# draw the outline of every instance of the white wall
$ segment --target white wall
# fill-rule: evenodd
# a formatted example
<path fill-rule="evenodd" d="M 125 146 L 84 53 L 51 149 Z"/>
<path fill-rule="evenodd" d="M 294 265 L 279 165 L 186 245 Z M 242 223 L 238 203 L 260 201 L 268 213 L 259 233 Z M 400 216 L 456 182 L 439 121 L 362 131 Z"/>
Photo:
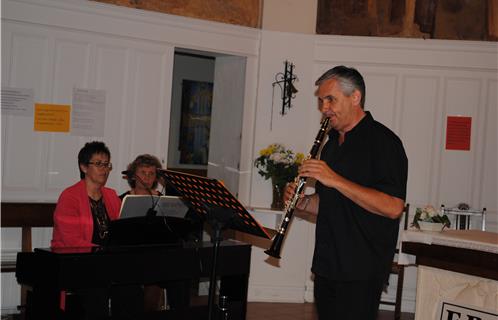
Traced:
<path fill-rule="evenodd" d="M 73 86 L 107 90 L 105 135 L 102 139 L 110 146 L 116 168 L 122 168 L 139 153 L 148 152 L 167 157 L 174 47 L 216 52 L 246 57 L 247 61 L 245 82 L 240 171 L 253 173 L 239 177 L 239 198 L 242 203 L 254 206 L 269 206 L 271 199 L 270 185 L 253 170 L 253 161 L 260 149 L 274 142 L 281 142 L 296 151 L 308 152 L 318 128 L 319 115 L 316 109 L 313 81 L 325 70 L 337 64 L 355 66 L 365 75 L 367 86 L 367 107 L 377 119 L 389 126 L 402 137 L 409 159 L 408 200 L 413 206 L 444 203 L 450 206 L 462 201 L 475 207 L 488 207 L 488 229 L 497 231 L 498 132 L 497 91 L 497 43 L 321 36 L 256 30 L 77 0 L 4 0 L 2 4 L 2 85 L 34 88 L 36 102 L 69 103 Z M 2 201 L 55 201 L 61 190 L 77 179 L 76 153 L 88 139 L 55 133 L 37 133 L 32 131 L 32 118 L 2 117 Z M 309 271 L 313 244 L 314 224 L 296 218 L 283 250 L 279 268 L 268 264 L 261 248 L 253 247 L 249 299 L 255 301 L 309 301 L 312 288 Z M 296 64 L 295 72 L 299 79 L 295 84 L 299 92 L 288 115 L 279 116 L 278 101 L 271 114 L 272 89 L 275 73 L 283 71 L 283 63 L 287 58 Z M 473 116 L 471 151 L 444 151 L 445 118 L 455 114 Z M 2 275 L 2 306 L 13 306 L 17 304 L 13 275 Z M 406 278 L 403 309 L 413 310 L 415 282 L 414 270 L 410 270 Z M 20 247 L 17 235 L 2 231 L 2 249 Z M 117 172 L 113 172 L 108 185 L 119 190 L 125 190 L 125 183 Z M 45 232 L 33 246 L 46 245 L 50 235 Z"/>

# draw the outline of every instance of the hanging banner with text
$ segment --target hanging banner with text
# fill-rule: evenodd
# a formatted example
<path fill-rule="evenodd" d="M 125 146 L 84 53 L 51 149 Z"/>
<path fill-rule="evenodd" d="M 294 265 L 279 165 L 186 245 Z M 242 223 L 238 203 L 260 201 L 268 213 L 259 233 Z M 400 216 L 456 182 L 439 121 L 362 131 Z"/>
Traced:
<path fill-rule="evenodd" d="M 446 150 L 470 150 L 471 130 L 472 117 L 456 116 L 447 116 L 446 141 Z"/>
<path fill-rule="evenodd" d="M 483 309 L 475 306 L 463 305 L 460 303 L 443 301 L 437 315 L 436 319 L 445 320 L 498 320 L 498 311 L 493 312 L 493 311 Z"/>

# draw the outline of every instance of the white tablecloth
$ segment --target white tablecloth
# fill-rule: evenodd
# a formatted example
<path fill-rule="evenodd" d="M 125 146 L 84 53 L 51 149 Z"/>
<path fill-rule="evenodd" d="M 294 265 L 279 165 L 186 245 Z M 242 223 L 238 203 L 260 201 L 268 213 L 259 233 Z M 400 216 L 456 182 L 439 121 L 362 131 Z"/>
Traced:
<path fill-rule="evenodd" d="M 400 253 L 398 259 L 398 263 L 403 264 L 411 264 L 415 263 L 415 256 L 402 253 L 402 242 L 417 242 L 421 243 L 448 246 L 452 247 L 469 249 L 498 254 L 498 233 L 487 232 L 478 230 L 444 230 L 440 232 L 434 232 L 422 231 L 415 229 L 402 231 L 400 238 Z"/>

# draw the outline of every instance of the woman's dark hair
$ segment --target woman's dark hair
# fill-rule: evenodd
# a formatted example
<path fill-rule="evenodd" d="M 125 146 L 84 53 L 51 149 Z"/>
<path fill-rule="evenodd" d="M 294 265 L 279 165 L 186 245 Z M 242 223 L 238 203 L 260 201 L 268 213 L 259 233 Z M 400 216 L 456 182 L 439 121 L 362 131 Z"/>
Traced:
<path fill-rule="evenodd" d="M 110 160 L 111 156 L 110 152 L 108 148 L 104 142 L 96 141 L 87 142 L 82 149 L 78 152 L 78 166 L 80 173 L 80 178 L 83 179 L 85 178 L 85 173 L 81 170 L 80 165 L 88 166 L 91 159 L 94 154 L 103 154 L 107 156 Z"/>
<path fill-rule="evenodd" d="M 134 177 L 138 168 L 143 166 L 150 167 L 154 167 L 161 170 L 162 166 L 158 158 L 152 155 L 148 154 L 143 154 L 138 156 L 137 156 L 135 160 L 128 165 L 127 171 L 131 173 L 127 176 L 127 180 L 130 187 L 134 189 L 136 185 L 136 181 Z M 152 186 L 154 190 L 157 186 L 158 182 L 157 177 Z"/>
<path fill-rule="evenodd" d="M 349 68 L 345 66 L 337 66 L 327 71 L 315 81 L 315 85 L 320 86 L 324 82 L 331 79 L 336 79 L 339 83 L 341 88 L 344 95 L 349 96 L 355 91 L 353 90 L 359 90 L 361 94 L 360 106 L 364 109 L 366 93 L 365 83 L 363 78 L 361 74 L 354 68 Z"/>

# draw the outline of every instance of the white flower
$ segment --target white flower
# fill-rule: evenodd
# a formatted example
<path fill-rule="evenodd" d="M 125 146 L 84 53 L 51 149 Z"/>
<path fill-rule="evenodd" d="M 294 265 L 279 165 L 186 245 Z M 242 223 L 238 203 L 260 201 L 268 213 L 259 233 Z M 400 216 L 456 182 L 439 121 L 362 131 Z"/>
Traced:
<path fill-rule="evenodd" d="M 282 157 L 281 153 L 274 153 L 270 155 L 269 160 L 270 160 L 276 163 L 280 163 L 282 161 Z"/>
<path fill-rule="evenodd" d="M 421 220 L 425 220 L 429 218 L 428 214 L 424 209 L 422 212 L 421 210 L 420 218 Z"/>
<path fill-rule="evenodd" d="M 434 207 L 429 205 L 424 208 L 424 212 L 426 213 L 427 217 L 427 218 L 431 218 L 440 214 L 439 213 Z"/>

